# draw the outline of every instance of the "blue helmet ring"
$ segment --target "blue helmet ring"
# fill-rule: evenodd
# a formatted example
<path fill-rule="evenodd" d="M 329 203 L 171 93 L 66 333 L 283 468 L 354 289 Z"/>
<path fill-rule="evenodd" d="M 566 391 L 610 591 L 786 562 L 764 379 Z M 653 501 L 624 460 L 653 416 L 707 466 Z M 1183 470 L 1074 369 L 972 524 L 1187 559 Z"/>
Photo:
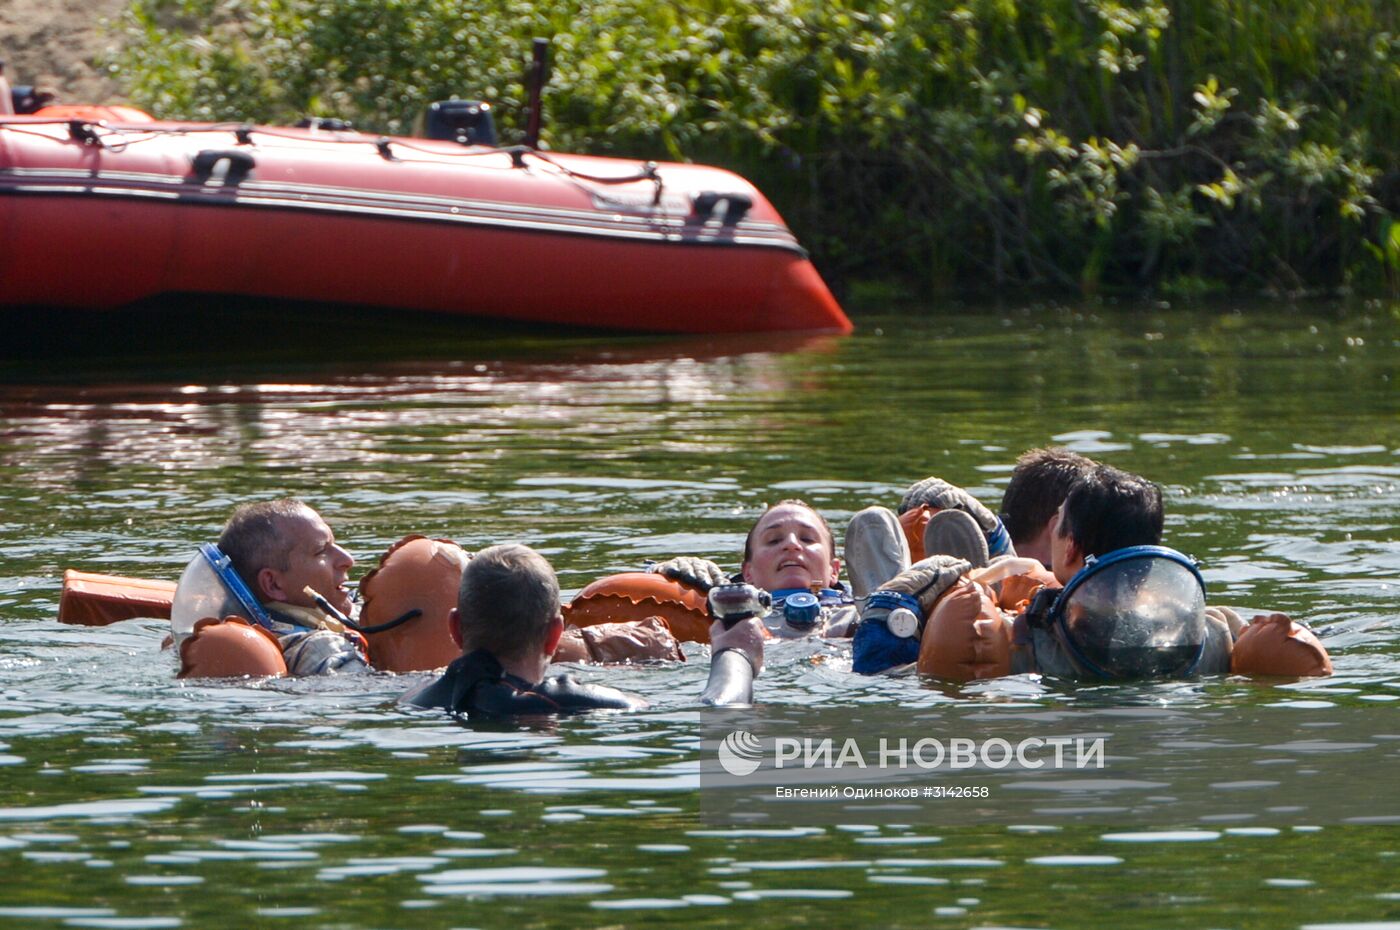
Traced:
<path fill-rule="evenodd" d="M 202 543 L 199 548 L 200 553 L 213 571 L 246 612 L 246 618 L 265 628 L 272 628 L 272 619 L 241 577 L 234 568 L 228 555 L 212 543 Z"/>
<path fill-rule="evenodd" d="M 1206 631 L 1204 582 L 1194 561 L 1178 551 L 1162 546 L 1135 546 L 1114 551 L 1096 559 L 1091 557 L 1060 593 L 1049 613 L 1048 625 L 1081 677 L 1107 680 L 1190 677 L 1195 673 L 1205 649 Z"/>

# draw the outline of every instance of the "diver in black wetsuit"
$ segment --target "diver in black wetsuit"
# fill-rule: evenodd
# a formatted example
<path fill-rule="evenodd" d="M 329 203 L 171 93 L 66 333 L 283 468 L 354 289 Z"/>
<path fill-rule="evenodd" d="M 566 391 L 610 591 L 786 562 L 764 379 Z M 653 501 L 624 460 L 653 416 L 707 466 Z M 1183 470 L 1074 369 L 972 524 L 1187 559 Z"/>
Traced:
<path fill-rule="evenodd" d="M 606 686 L 584 683 L 569 675 L 544 676 L 563 630 L 557 579 L 551 565 L 537 553 L 522 545 L 502 545 L 484 549 L 473 557 L 463 572 L 457 606 L 449 620 L 451 634 L 464 652 L 439 679 L 400 698 L 413 706 L 442 708 L 454 713 L 486 717 L 571 713 L 597 709 L 630 710 L 648 706 L 644 699 Z M 762 669 L 762 631 L 759 621 L 750 619 L 728 629 L 717 622 L 712 629 L 712 658 L 709 682 L 701 700 L 710 704 L 749 703 L 754 679 Z"/>

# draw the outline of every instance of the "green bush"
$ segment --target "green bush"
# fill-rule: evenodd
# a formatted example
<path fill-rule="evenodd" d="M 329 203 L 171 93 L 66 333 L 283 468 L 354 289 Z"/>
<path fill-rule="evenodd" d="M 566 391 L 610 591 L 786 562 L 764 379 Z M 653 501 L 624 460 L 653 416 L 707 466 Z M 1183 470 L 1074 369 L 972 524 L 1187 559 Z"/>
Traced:
<path fill-rule="evenodd" d="M 554 4 L 479 0 L 132 0 L 120 70 L 133 100 L 169 118 L 286 121 L 310 114 L 349 117 L 365 128 L 402 133 L 429 101 L 456 95 L 494 100 L 507 138 L 518 138 L 531 38 L 554 40 L 544 139 L 556 149 L 716 162 L 746 174 L 774 200 L 830 278 L 897 279 L 922 292 L 1026 289 L 1292 292 L 1349 288 L 1371 293 L 1400 290 L 1400 168 L 1400 5 L 1391 0 L 702 0 L 568 0 Z"/>

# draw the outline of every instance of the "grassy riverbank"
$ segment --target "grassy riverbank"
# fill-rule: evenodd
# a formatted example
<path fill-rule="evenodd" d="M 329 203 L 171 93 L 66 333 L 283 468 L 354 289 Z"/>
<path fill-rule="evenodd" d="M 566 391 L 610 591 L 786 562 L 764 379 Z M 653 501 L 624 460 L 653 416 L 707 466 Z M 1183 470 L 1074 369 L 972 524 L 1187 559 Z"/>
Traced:
<path fill-rule="evenodd" d="M 879 280 L 922 294 L 1035 291 L 1160 293 L 1353 291 L 1400 293 L 1400 7 L 1391 0 L 968 0 L 792 0 L 696 0 L 680 3 L 599 0 L 541 5 L 484 0 L 470 9 L 448 0 L 133 0 L 121 69 L 131 98 L 168 117 L 290 120 L 309 113 L 353 118 L 360 127 L 403 132 L 427 102 L 458 94 L 495 100 L 506 139 L 518 134 L 531 36 L 554 38 L 545 138 L 554 148 L 715 162 L 743 172 L 764 188 L 836 282 Z"/>

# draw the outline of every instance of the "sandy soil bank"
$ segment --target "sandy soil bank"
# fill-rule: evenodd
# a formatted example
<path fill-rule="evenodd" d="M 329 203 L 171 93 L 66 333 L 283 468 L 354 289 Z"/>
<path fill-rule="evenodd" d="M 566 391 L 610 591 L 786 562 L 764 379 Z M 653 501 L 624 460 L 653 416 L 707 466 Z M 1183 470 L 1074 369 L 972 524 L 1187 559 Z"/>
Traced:
<path fill-rule="evenodd" d="M 118 83 L 100 69 L 95 62 L 101 54 L 118 43 L 116 29 L 108 22 L 117 18 L 127 5 L 127 0 L 0 0 L 0 58 L 6 61 L 6 75 L 12 84 L 30 84 L 55 93 L 60 102 L 120 102 Z"/>

